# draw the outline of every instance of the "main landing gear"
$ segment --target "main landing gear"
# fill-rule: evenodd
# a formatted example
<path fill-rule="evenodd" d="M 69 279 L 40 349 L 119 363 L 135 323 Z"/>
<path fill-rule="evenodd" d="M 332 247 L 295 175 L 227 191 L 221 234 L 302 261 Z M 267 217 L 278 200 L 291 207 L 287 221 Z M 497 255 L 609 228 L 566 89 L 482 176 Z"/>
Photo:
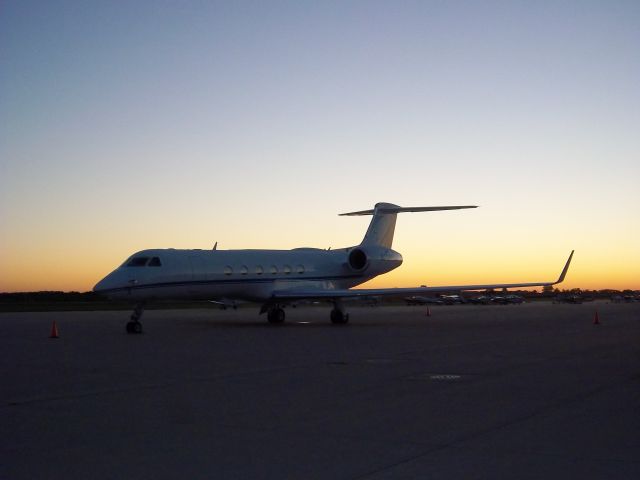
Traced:
<path fill-rule="evenodd" d="M 330 318 L 332 323 L 335 324 L 347 324 L 349 320 L 349 314 L 344 312 L 343 310 L 336 308 L 335 308 L 331 311 Z"/>
<path fill-rule="evenodd" d="M 281 305 L 273 305 L 269 306 L 268 304 L 263 306 L 260 313 L 267 313 L 267 319 L 270 324 L 282 324 L 285 320 L 285 312 Z M 348 324 L 349 319 L 349 314 L 345 312 L 340 302 L 336 301 L 330 315 L 330 319 L 333 324 L 340 325 Z"/>
<path fill-rule="evenodd" d="M 332 323 L 338 325 L 338 324 L 343 325 L 348 323 L 349 319 L 349 314 L 345 312 L 343 305 L 340 301 L 336 300 L 334 303 L 334 307 L 330 314 L 330 318 Z"/>
<path fill-rule="evenodd" d="M 284 309 L 279 306 L 275 306 L 267 311 L 267 318 L 269 323 L 274 324 L 282 324 L 285 320 L 285 314 Z"/>
<path fill-rule="evenodd" d="M 131 316 L 131 321 L 126 324 L 126 330 L 128 334 L 142 334 L 142 325 L 139 320 L 142 316 L 144 312 L 144 303 L 140 303 L 136 305 Z"/>

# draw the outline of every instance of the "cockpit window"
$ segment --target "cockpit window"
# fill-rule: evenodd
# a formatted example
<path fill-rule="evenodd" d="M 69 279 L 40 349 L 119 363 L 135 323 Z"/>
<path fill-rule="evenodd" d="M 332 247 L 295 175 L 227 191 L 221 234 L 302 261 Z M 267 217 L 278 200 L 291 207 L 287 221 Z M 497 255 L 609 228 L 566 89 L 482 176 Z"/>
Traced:
<path fill-rule="evenodd" d="M 152 257 L 148 264 L 148 266 L 156 267 L 160 267 L 162 265 L 160 260 L 159 257 Z"/>
<path fill-rule="evenodd" d="M 149 257 L 134 257 L 125 265 L 128 267 L 142 267 L 146 265 L 149 259 Z"/>

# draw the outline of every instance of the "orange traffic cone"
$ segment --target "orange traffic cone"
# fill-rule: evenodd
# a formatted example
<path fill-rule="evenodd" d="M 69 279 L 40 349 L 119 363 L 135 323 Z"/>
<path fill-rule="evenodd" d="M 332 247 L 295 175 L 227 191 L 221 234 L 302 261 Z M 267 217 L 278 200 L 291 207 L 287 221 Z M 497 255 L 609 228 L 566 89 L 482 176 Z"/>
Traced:
<path fill-rule="evenodd" d="M 56 321 L 53 321 L 50 337 L 51 338 L 59 338 L 58 330 L 57 326 Z"/>
<path fill-rule="evenodd" d="M 427 317 L 430 317 L 431 315 L 431 313 L 429 307 L 427 307 L 426 314 Z"/>
<path fill-rule="evenodd" d="M 596 309 L 593 321 L 594 326 L 595 325 L 599 325 L 600 323 L 598 313 L 598 312 Z"/>

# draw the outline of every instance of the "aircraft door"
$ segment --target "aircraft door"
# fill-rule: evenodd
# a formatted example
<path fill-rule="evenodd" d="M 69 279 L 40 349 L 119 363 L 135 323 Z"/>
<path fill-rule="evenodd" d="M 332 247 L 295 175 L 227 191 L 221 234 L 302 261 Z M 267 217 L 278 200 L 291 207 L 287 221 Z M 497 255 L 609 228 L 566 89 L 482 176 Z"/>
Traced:
<path fill-rule="evenodd" d="M 199 294 L 203 293 L 206 289 L 206 271 L 205 266 L 202 259 L 196 256 L 188 256 L 189 265 L 191 272 L 191 280 L 189 283 L 189 292 L 193 294 Z"/>

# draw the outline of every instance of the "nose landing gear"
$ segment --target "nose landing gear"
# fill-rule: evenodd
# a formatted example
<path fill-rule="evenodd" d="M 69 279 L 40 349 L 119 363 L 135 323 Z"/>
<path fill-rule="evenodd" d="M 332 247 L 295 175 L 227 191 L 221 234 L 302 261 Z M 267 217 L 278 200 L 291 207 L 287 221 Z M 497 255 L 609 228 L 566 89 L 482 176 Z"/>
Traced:
<path fill-rule="evenodd" d="M 141 304 L 137 304 L 131 316 L 131 321 L 126 324 L 126 332 L 129 334 L 142 334 L 142 325 L 139 320 L 142 316 L 144 312 L 144 303 L 139 303 Z"/>

